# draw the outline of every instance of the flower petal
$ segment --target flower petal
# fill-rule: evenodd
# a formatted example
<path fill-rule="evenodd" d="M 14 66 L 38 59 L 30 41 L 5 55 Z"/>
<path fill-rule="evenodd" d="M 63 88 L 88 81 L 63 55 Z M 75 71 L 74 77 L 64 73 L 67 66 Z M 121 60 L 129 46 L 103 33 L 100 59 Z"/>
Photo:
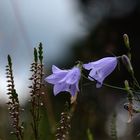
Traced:
<path fill-rule="evenodd" d="M 52 67 L 52 72 L 54 73 L 67 72 L 69 71 L 67 70 L 62 70 L 57 67 L 54 65 Z"/>
<path fill-rule="evenodd" d="M 98 69 L 102 68 L 106 65 L 108 65 L 114 62 L 117 62 L 117 58 L 115 57 L 106 57 L 104 58 L 103 58 L 99 60 L 93 62 L 87 63 L 89 64 L 85 64 L 83 65 L 85 69 L 89 70 L 94 68 Z"/>
<path fill-rule="evenodd" d="M 102 83 L 97 82 L 96 84 L 96 88 L 101 88 L 102 87 Z"/>
<path fill-rule="evenodd" d="M 66 82 L 67 84 L 71 84 L 71 85 L 77 82 L 78 80 L 79 82 L 80 76 L 81 72 L 80 74 L 80 69 L 77 67 L 72 68 L 74 69 L 69 70 L 66 76 L 60 81 L 59 80 L 60 84 L 62 82 Z"/>
<path fill-rule="evenodd" d="M 95 79 L 97 82 L 96 87 L 99 87 L 97 88 L 101 87 L 104 80 L 108 75 L 112 73 L 112 72 L 115 68 L 117 65 L 117 58 L 115 57 L 108 57 L 101 59 L 97 61 L 88 63 L 89 64 L 84 64 L 84 68 L 88 70 L 92 69 L 91 70 L 89 74 L 89 77 L 88 78 L 93 81 Z"/>
<path fill-rule="evenodd" d="M 76 89 L 76 85 L 74 84 L 70 86 L 70 93 L 73 97 L 76 93 L 78 91 Z"/>
<path fill-rule="evenodd" d="M 78 85 L 81 73 L 80 68 L 76 67 L 71 68 L 73 69 L 67 70 L 62 70 L 58 68 L 54 65 L 52 67 L 53 74 L 45 78 L 45 80 L 49 83 L 54 84 L 54 95 L 56 95 L 62 91 L 65 91 L 70 92 L 70 93 L 73 97 L 78 90 L 79 92 L 79 88 Z"/>
<path fill-rule="evenodd" d="M 80 70 L 77 66 L 77 69 L 76 67 L 72 69 L 71 72 L 72 73 L 69 73 L 68 77 L 67 75 L 66 83 L 71 84 L 73 84 L 77 82 L 78 80 L 79 82 L 80 76 L 81 72 L 80 74 Z"/>
<path fill-rule="evenodd" d="M 92 69 L 93 68 L 92 63 L 94 62 L 91 62 L 87 64 L 83 64 L 83 67 L 88 70 Z"/>
<path fill-rule="evenodd" d="M 70 90 L 69 89 L 69 85 L 64 83 L 61 83 L 54 85 L 54 90 L 53 88 L 54 95 L 56 95 L 61 92 L 64 91 L 65 91 L 69 92 Z"/>
<path fill-rule="evenodd" d="M 99 72 L 102 78 L 104 79 L 110 74 L 111 74 L 116 67 L 117 65 L 117 60 L 115 61 L 113 61 L 109 63 L 105 63 L 107 64 L 103 66 L 105 67 L 99 70 L 101 71 Z"/>
<path fill-rule="evenodd" d="M 98 70 L 96 70 L 92 69 L 89 74 L 89 77 L 88 78 L 92 81 L 96 80 L 97 81 L 100 83 L 102 83 L 102 82 L 104 79 L 104 77 L 102 76 L 100 71 Z"/>
<path fill-rule="evenodd" d="M 46 81 L 49 83 L 53 84 L 57 84 L 62 78 L 66 76 L 67 72 L 59 72 L 61 73 L 53 74 L 45 78 L 45 82 Z"/>
<path fill-rule="evenodd" d="M 77 81 L 76 85 L 75 83 L 77 91 L 79 92 L 79 81 Z"/>

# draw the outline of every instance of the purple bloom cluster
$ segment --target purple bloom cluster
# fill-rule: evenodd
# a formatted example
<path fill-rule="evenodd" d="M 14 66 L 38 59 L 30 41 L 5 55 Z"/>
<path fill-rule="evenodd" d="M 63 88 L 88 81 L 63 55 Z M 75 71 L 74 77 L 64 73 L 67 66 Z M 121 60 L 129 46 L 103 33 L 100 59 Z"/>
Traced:
<path fill-rule="evenodd" d="M 70 93 L 73 97 L 78 90 L 79 92 L 79 88 L 78 86 L 81 74 L 81 72 L 79 68 L 77 67 L 73 67 L 72 69 L 68 70 L 62 70 L 53 65 L 52 68 L 52 70 L 53 74 L 49 76 L 45 79 L 48 83 L 54 84 L 54 95 L 57 95 L 59 92 L 64 91 L 70 92 Z"/>
<path fill-rule="evenodd" d="M 117 65 L 117 58 L 115 57 L 108 57 L 101 59 L 97 61 L 88 63 L 89 64 L 84 64 L 83 67 L 88 70 L 91 70 L 89 74 L 88 78 L 93 81 L 94 80 L 98 81 L 97 82 L 96 86 L 97 88 L 101 87 L 104 80 L 108 75 L 112 73 L 112 72 L 115 68 Z"/>
<path fill-rule="evenodd" d="M 79 67 L 77 66 L 73 67 L 72 69 L 66 70 L 62 70 L 53 65 L 52 68 L 52 72 L 54 73 L 44 79 L 49 83 L 54 84 L 54 95 L 56 95 L 62 91 L 66 91 L 68 92 L 73 96 L 79 91 L 79 87 L 78 86 L 81 75 L 81 71 Z M 117 65 L 117 58 L 115 57 L 107 57 L 102 59 L 101 59 L 97 61 L 91 62 L 87 64 L 83 64 L 83 67 L 88 70 L 90 70 L 90 72 L 88 78 L 93 81 L 95 80 L 97 82 L 96 86 L 97 88 L 101 87 L 105 78 L 110 74 L 111 74 Z"/>

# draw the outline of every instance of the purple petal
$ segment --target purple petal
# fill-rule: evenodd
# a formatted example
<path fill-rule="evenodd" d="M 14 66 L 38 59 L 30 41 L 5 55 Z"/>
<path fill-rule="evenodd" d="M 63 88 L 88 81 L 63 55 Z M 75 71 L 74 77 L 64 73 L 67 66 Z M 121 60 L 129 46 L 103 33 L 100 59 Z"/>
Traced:
<path fill-rule="evenodd" d="M 54 65 L 52 67 L 52 72 L 54 73 L 67 72 L 69 71 L 67 70 L 62 70 L 57 67 Z"/>
<path fill-rule="evenodd" d="M 90 62 L 90 63 L 84 65 L 84 69 L 85 68 L 89 70 L 91 69 L 90 73 L 89 74 L 90 76 L 88 78 L 93 81 L 94 79 L 98 81 L 96 85 L 96 87 L 99 87 L 97 88 L 101 87 L 104 80 L 115 68 L 117 65 L 117 58 L 115 57 L 108 57 L 104 58 L 100 60 L 94 62 Z M 94 78 L 91 78 L 92 77 Z"/>
<path fill-rule="evenodd" d="M 73 97 L 75 95 L 77 91 L 76 86 L 75 84 L 74 84 L 70 86 L 70 92 Z"/>
<path fill-rule="evenodd" d="M 113 59 L 111 63 L 111 60 L 109 64 L 109 62 L 106 62 L 106 65 L 103 66 L 103 68 L 99 70 L 99 72 L 102 78 L 104 79 L 110 74 L 111 74 L 116 67 L 117 65 L 117 58 L 115 62 Z"/>
<path fill-rule="evenodd" d="M 60 81 L 59 80 L 60 84 L 62 82 L 66 82 L 67 84 L 71 84 L 71 85 L 77 82 L 78 80 L 79 82 L 80 76 L 80 69 L 77 67 L 72 68 L 74 69 L 69 70 L 66 76 Z"/>
<path fill-rule="evenodd" d="M 89 74 L 89 79 L 93 81 L 95 80 L 101 83 L 103 83 L 101 82 L 105 79 L 104 78 L 101 74 L 100 70 L 92 69 Z"/>
<path fill-rule="evenodd" d="M 54 92 L 53 90 L 54 94 L 55 95 L 56 95 L 61 92 L 64 91 L 65 91 L 69 92 L 70 90 L 69 89 L 69 85 L 68 84 L 60 83 L 55 85 L 54 86 L 54 90 L 53 88 Z"/>
<path fill-rule="evenodd" d="M 63 80 L 63 77 L 65 77 L 67 73 L 68 72 L 61 72 L 59 73 L 53 74 L 45 78 L 45 82 L 46 81 L 49 83 L 54 84 L 58 83 L 62 78 Z"/>
<path fill-rule="evenodd" d="M 53 73 L 57 73 L 61 70 L 59 68 L 54 65 L 52 65 L 52 71 Z"/>
<path fill-rule="evenodd" d="M 96 88 L 101 88 L 102 87 L 102 83 L 97 82 L 96 84 Z"/>
<path fill-rule="evenodd" d="M 89 74 L 88 78 L 92 81 L 97 80 L 97 79 L 96 76 L 97 78 L 96 74 L 97 76 L 97 71 L 94 69 L 92 69 Z"/>
<path fill-rule="evenodd" d="M 71 68 L 73 69 L 67 70 L 62 70 L 58 68 L 54 65 L 52 67 L 53 74 L 49 76 L 46 78 L 44 79 L 48 82 L 52 84 L 54 84 L 54 95 L 56 95 L 61 92 L 64 91 L 70 92 L 70 93 L 73 97 L 78 90 L 79 92 L 79 88 L 78 85 L 81 73 L 80 68 L 76 67 Z"/>
<path fill-rule="evenodd" d="M 67 75 L 66 83 L 71 84 L 71 85 L 77 82 L 78 80 L 79 82 L 80 76 L 81 72 L 80 74 L 80 69 L 76 67 L 72 69 L 71 72 L 72 73 L 69 73 L 68 77 Z"/>
<path fill-rule="evenodd" d="M 102 68 L 106 65 L 108 65 L 114 62 L 118 63 L 117 62 L 117 58 L 115 57 L 106 57 L 104 58 L 103 58 L 97 61 L 91 62 L 87 64 L 85 64 L 83 65 L 85 69 L 89 70 L 94 68 L 98 69 Z"/>
<path fill-rule="evenodd" d="M 87 64 L 83 64 L 83 67 L 88 70 L 92 69 L 93 68 L 92 63 L 94 62 L 91 62 Z"/>

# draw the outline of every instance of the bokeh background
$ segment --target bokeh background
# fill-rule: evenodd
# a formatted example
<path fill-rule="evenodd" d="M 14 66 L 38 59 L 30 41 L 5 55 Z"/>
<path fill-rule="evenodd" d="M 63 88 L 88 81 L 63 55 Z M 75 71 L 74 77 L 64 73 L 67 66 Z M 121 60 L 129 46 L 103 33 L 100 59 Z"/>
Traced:
<path fill-rule="evenodd" d="M 58 0 L 60 1 L 53 0 L 49 1 L 50 0 L 1 0 L 0 3 L 0 115 L 0 139 L 5 140 L 13 140 L 9 133 L 11 128 L 7 122 L 11 122 L 5 104 L 7 101 L 6 88 L 5 67 L 7 63 L 7 55 L 10 54 L 13 60 L 15 83 L 21 104 L 25 109 L 23 117 L 26 123 L 26 129 L 25 133 L 31 133 L 29 109 L 28 101 L 30 97 L 28 86 L 30 85 L 28 78 L 30 77 L 30 65 L 33 59 L 33 48 L 38 46 L 38 42 L 42 42 L 44 47 L 44 57 L 45 71 L 46 75 L 50 74 L 51 65 L 54 64 L 61 68 L 71 68 L 77 60 L 83 61 L 84 63 L 102 58 L 102 57 L 116 55 L 121 55 L 126 53 L 123 40 L 123 34 L 128 33 L 130 40 L 130 44 L 132 48 L 132 62 L 135 72 L 136 78 L 140 81 L 139 67 L 140 57 L 139 59 L 140 31 L 140 1 L 138 0 Z M 139 114 L 135 116 L 133 122 L 130 124 L 127 123 L 128 117 L 127 111 L 123 109 L 123 104 L 127 101 L 125 92 L 104 87 L 100 89 L 96 89 L 94 83 L 93 85 L 83 86 L 82 91 L 78 96 L 78 104 L 72 120 L 71 140 L 87 140 L 87 129 L 90 128 L 95 140 L 107 140 L 111 139 L 109 131 L 110 119 L 113 113 L 116 112 L 117 116 L 117 131 L 119 140 L 136 140 L 140 138 L 136 136 L 140 133 L 139 124 Z M 46 84 L 47 88 L 46 92 L 47 96 L 48 107 L 42 109 L 43 118 L 41 128 L 42 136 L 42 140 L 54 139 L 52 134 L 54 125 L 60 120 L 60 114 L 63 110 L 65 101 L 69 101 L 69 93 L 60 94 L 54 98 L 52 91 L 52 86 Z M 122 87 L 124 79 L 129 79 L 129 75 L 123 66 L 120 63 L 120 67 L 115 70 L 104 82 Z M 33 138 L 31 137 L 25 137 L 26 140 Z M 51 114 L 49 118 L 49 113 Z"/>

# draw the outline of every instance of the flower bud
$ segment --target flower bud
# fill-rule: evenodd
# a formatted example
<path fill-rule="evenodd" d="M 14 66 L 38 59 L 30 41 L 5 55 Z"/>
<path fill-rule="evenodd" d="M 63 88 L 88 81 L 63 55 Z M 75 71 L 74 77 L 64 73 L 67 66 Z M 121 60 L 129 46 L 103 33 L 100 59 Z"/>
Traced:
<path fill-rule="evenodd" d="M 123 63 L 127 69 L 130 73 L 133 73 L 133 68 L 131 64 L 130 60 L 126 55 L 122 55 L 121 58 Z"/>
<path fill-rule="evenodd" d="M 124 34 L 123 37 L 125 45 L 130 51 L 131 48 L 130 47 L 129 38 L 127 34 Z"/>

